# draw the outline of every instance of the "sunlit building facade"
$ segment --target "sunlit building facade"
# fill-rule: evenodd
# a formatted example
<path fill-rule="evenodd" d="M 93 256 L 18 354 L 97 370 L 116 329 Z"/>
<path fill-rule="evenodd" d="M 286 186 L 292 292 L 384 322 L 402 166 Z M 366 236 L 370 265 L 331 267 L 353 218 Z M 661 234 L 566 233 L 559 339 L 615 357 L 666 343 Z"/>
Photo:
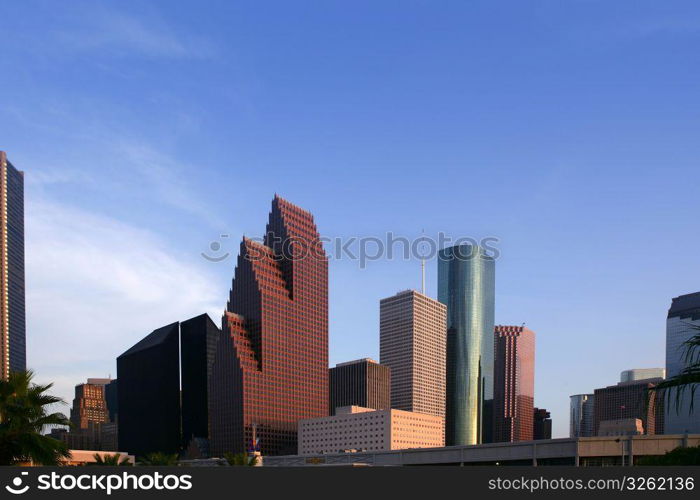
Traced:
<path fill-rule="evenodd" d="M 527 441 L 533 439 L 535 346 L 535 332 L 523 326 L 507 326 L 499 325 L 495 327 L 494 338 L 495 357 L 494 362 L 494 420 L 494 442 L 504 442 Z"/>
<path fill-rule="evenodd" d="M 266 455 L 294 454 L 297 449 L 297 427 L 300 419 L 328 416 L 328 263 L 312 214 L 276 196 L 273 201 L 264 241 L 260 243 L 247 238 L 242 241 L 223 326 L 224 331 L 217 349 L 213 368 L 210 404 L 211 451 L 218 456 L 226 452 L 243 452 L 252 448 Z"/>
<path fill-rule="evenodd" d="M 391 408 L 444 417 L 446 400 L 446 306 L 436 300 L 414 290 L 406 290 L 380 301 L 380 362 L 391 369 Z"/>
<path fill-rule="evenodd" d="M 0 378 L 7 379 L 11 371 L 22 371 L 26 369 L 26 329 L 25 306 L 25 266 L 24 243 L 24 174 L 16 169 L 8 160 L 5 152 L 0 151 Z"/>
<path fill-rule="evenodd" d="M 71 412 L 71 422 L 74 429 L 87 429 L 89 423 L 101 422 L 110 422 L 110 417 L 105 394 L 105 388 L 106 384 L 110 383 L 112 379 L 89 378 L 86 383 L 80 384 L 75 387 L 75 395 Z"/>
<path fill-rule="evenodd" d="M 469 245 L 462 245 L 443 249 L 439 252 L 438 271 L 438 298 L 447 308 L 447 384 L 446 439 L 448 445 L 468 445 L 492 442 L 494 347 L 493 342 L 495 298 L 495 260 L 481 247 Z"/>
<path fill-rule="evenodd" d="M 299 424 L 299 441 L 298 454 L 303 455 L 325 453 L 336 453 L 420 448 L 434 448 L 444 446 L 444 421 L 443 417 L 394 409 L 375 410 L 370 408 L 353 406 L 338 408 L 336 414 L 331 416 L 301 420 Z"/>

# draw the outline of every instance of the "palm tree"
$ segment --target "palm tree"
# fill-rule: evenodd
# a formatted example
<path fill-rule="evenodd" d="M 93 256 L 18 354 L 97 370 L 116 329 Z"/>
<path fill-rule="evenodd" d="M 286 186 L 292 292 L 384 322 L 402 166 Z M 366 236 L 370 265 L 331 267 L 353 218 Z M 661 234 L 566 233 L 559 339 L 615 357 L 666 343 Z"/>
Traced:
<path fill-rule="evenodd" d="M 121 454 L 117 453 L 111 455 L 107 454 L 103 455 L 96 453 L 93 455 L 96 461 L 87 465 L 102 466 L 132 466 L 128 458 L 128 457 L 121 458 Z"/>
<path fill-rule="evenodd" d="M 679 373 L 675 376 L 667 379 L 657 384 L 653 390 L 661 393 L 667 406 L 671 401 L 672 395 L 675 396 L 675 409 L 678 414 L 683 398 L 687 391 L 690 393 L 690 397 L 689 412 L 692 413 L 694 409 L 694 398 L 696 391 L 700 385 L 700 325 L 688 324 L 690 328 L 698 332 L 684 343 L 684 363 L 686 367 Z"/>
<path fill-rule="evenodd" d="M 28 462 L 40 465 L 58 465 L 65 459 L 70 458 L 70 453 L 66 444 L 41 433 L 46 426 L 61 425 L 70 425 L 69 419 L 59 413 L 49 413 L 49 406 L 59 403 L 64 403 L 62 399 L 46 393 L 54 384 L 39 385 L 31 382 L 35 374 L 31 371 L 11 372 L 7 380 L 0 380 L 0 465 L 15 465 Z"/>
<path fill-rule="evenodd" d="M 228 452 L 223 455 L 229 466 L 253 466 L 257 465 L 258 456 L 253 455 L 249 455 L 245 453 L 232 453 Z"/>
<path fill-rule="evenodd" d="M 139 459 L 139 464 L 146 466 L 173 466 L 177 465 L 178 461 L 178 454 L 169 454 L 161 452 L 156 452 L 147 455 Z"/>

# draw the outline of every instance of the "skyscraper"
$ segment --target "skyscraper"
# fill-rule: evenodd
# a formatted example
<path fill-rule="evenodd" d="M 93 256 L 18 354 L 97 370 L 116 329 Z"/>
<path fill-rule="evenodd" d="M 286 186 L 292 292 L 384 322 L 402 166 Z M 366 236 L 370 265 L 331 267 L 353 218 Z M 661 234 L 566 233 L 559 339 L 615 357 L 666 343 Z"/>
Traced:
<path fill-rule="evenodd" d="M 337 364 L 334 368 L 329 369 L 329 414 L 334 416 L 336 408 L 342 407 L 353 406 L 376 409 L 391 409 L 390 389 L 391 385 L 390 368 L 371 359 L 367 358 Z"/>
<path fill-rule="evenodd" d="M 594 421 L 594 435 L 599 435 L 602 422 L 608 421 L 630 419 L 640 419 L 643 425 L 644 435 L 663 434 L 664 423 L 663 412 L 663 401 L 661 397 L 649 397 L 656 383 L 663 379 L 657 378 L 621 383 L 595 390 Z"/>
<path fill-rule="evenodd" d="M 87 383 L 78 384 L 75 388 L 75 396 L 71 410 L 70 418 L 72 426 L 70 431 L 58 432 L 56 437 L 64 441 L 70 449 L 93 450 L 117 450 L 116 433 L 116 424 L 110 420 L 110 412 L 106 395 L 106 387 L 113 381 L 108 378 L 88 378 Z"/>
<path fill-rule="evenodd" d="M 265 455 L 294 454 L 297 449 L 297 426 L 300 419 L 328 416 L 328 263 L 312 214 L 275 195 L 263 244 L 244 237 L 242 242 L 223 325 L 224 331 L 215 356 L 210 394 L 210 424 L 212 453 L 219 456 L 224 452 L 242 452 L 253 446 Z"/>
<path fill-rule="evenodd" d="M 685 357 L 684 343 L 694 336 L 700 334 L 700 292 L 674 297 L 668 313 L 666 331 L 666 373 L 668 377 L 676 376 L 689 366 L 688 361 Z M 688 433 L 700 433 L 700 390 L 696 390 L 694 396 L 689 389 L 683 393 L 681 404 L 676 406 L 676 392 L 671 392 L 668 405 L 666 405 L 665 433 L 671 434 Z M 691 413 L 691 398 L 695 399 L 692 405 L 693 409 Z M 696 352 L 695 360 L 699 360 Z"/>
<path fill-rule="evenodd" d="M 105 385 L 105 398 L 107 403 L 107 407 L 109 412 L 109 420 L 112 422 L 116 422 L 118 417 L 117 418 L 118 410 L 118 395 L 117 391 L 118 383 L 117 379 L 112 379 L 109 383 Z"/>
<path fill-rule="evenodd" d="M 407 290 L 380 301 L 380 363 L 391 368 L 391 407 L 396 409 L 444 417 L 445 413 L 446 343 L 446 309 L 443 304 L 414 290 Z"/>
<path fill-rule="evenodd" d="M 21 371 L 26 370 L 25 282 L 24 231 L 24 174 L 16 169 L 8 160 L 5 152 L 0 150 L 0 306 L 0 378 L 7 379 L 11 371 Z"/>
<path fill-rule="evenodd" d="M 181 359 L 181 381 L 182 395 L 181 399 L 183 448 L 194 438 L 209 438 L 208 399 L 208 387 L 216 349 L 221 331 L 207 314 L 203 314 L 180 323 Z"/>
<path fill-rule="evenodd" d="M 208 392 L 211 368 L 221 332 L 208 316 L 204 314 L 179 323 L 175 322 L 154 331 L 117 358 L 118 383 L 115 387 L 117 391 L 117 418 L 120 449 L 139 456 L 154 452 L 174 453 L 186 448 L 192 439 L 209 439 L 208 416 Z"/>
<path fill-rule="evenodd" d="M 180 409 L 179 336 L 179 324 L 175 322 L 154 331 L 117 358 L 118 390 L 118 436 L 119 448 L 137 456 L 144 456 L 153 452 L 178 453 L 181 444 L 180 423 L 181 416 Z"/>
<path fill-rule="evenodd" d="M 504 442 L 527 441 L 533 439 L 534 379 L 535 351 L 535 333 L 523 326 L 499 326 L 495 327 L 494 338 L 495 350 L 494 367 L 494 442 Z"/>
<path fill-rule="evenodd" d="M 571 438 L 595 436 L 594 415 L 595 398 L 594 394 L 580 394 L 570 396 L 570 431 L 569 435 Z"/>
<path fill-rule="evenodd" d="M 80 384 L 75 387 L 75 395 L 71 412 L 71 422 L 75 429 L 87 429 L 89 423 L 101 423 L 110 421 L 105 392 L 105 388 L 106 384 L 110 383 L 111 379 L 88 378 L 87 383 Z"/>
<path fill-rule="evenodd" d="M 642 368 L 638 369 L 632 369 L 621 371 L 620 382 L 629 382 L 653 378 L 665 378 L 665 368 Z"/>
<path fill-rule="evenodd" d="M 552 422 L 550 412 L 545 409 L 537 408 L 533 408 L 533 426 L 532 439 L 537 440 L 552 439 Z"/>
<path fill-rule="evenodd" d="M 495 296 L 495 260 L 478 246 L 462 245 L 443 249 L 439 252 L 438 273 L 439 300 L 447 306 L 447 395 L 446 436 L 448 445 L 462 445 L 477 444 L 492 441 L 493 385 L 493 343 Z"/>

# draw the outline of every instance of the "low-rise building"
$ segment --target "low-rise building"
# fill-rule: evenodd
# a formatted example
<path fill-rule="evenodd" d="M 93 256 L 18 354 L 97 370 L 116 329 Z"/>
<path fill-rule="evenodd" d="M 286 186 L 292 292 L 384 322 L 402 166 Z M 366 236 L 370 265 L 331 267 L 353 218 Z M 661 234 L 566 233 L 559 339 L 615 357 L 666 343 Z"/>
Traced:
<path fill-rule="evenodd" d="M 642 420 L 638 418 L 623 418 L 625 419 L 604 420 L 600 422 L 598 434 L 600 436 L 627 436 L 640 435 L 644 434 L 644 430 Z"/>
<path fill-rule="evenodd" d="M 298 432 L 298 453 L 302 455 L 312 454 L 333 453 L 437 447 L 444 446 L 444 421 L 443 417 L 393 409 L 376 410 L 357 406 L 336 408 L 336 414 L 332 416 L 300 420 Z"/>

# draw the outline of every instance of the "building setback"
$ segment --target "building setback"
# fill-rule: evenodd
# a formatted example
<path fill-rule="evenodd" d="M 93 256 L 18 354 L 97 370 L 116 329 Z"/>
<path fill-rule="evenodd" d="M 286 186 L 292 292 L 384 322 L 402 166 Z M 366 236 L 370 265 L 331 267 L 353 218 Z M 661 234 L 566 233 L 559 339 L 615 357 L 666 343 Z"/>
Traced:
<path fill-rule="evenodd" d="M 666 335 L 666 373 L 669 378 L 681 374 L 689 365 L 690 360 L 685 357 L 686 351 L 684 343 L 700 333 L 700 292 L 674 297 L 667 316 Z M 665 432 L 670 434 L 677 433 L 700 433 L 700 390 L 696 390 L 694 395 L 689 387 L 682 395 L 682 400 L 677 407 L 676 402 L 676 392 L 672 390 L 668 395 L 665 419 Z M 695 362 L 699 359 L 696 351 Z"/>
<path fill-rule="evenodd" d="M 75 395 L 71 412 L 71 422 L 74 429 L 87 429 L 90 423 L 101 423 L 110 421 L 105 392 L 105 388 L 106 384 L 110 383 L 112 379 L 107 379 L 89 378 L 87 383 L 76 385 L 75 390 Z"/>
<path fill-rule="evenodd" d="M 595 402 L 595 398 L 594 394 L 579 394 L 570 396 L 570 430 L 569 434 L 570 438 L 587 437 L 595 436 L 594 412 Z"/>
<path fill-rule="evenodd" d="M 599 435 L 601 422 L 612 420 L 633 419 L 641 419 L 645 435 L 663 434 L 664 423 L 663 414 L 663 401 L 661 397 L 655 396 L 649 396 L 650 392 L 661 379 L 655 378 L 624 383 L 620 383 L 616 385 L 594 390 L 595 401 L 594 410 L 594 429 L 595 435 Z"/>
<path fill-rule="evenodd" d="M 526 441 L 533 440 L 535 341 L 535 333 L 522 326 L 500 326 L 495 326 L 494 335 L 494 442 L 505 442 Z"/>
<path fill-rule="evenodd" d="M 154 331 L 117 358 L 118 394 L 118 432 L 119 448 L 139 457 L 156 452 L 175 454 L 180 450 L 180 417 L 179 324 L 175 322 Z"/>
<path fill-rule="evenodd" d="M 329 369 L 329 414 L 333 415 L 337 407 L 357 406 L 376 409 L 391 409 L 390 388 L 390 368 L 366 357 L 365 359 L 341 363 Z"/>
<path fill-rule="evenodd" d="M 75 396 L 71 410 L 70 418 L 72 426 L 69 430 L 61 428 L 51 430 L 51 436 L 66 443 L 69 449 L 88 450 L 116 451 L 118 446 L 116 423 L 110 419 L 110 412 L 106 395 L 106 387 L 113 381 L 108 378 L 89 378 L 86 383 L 75 385 Z"/>
<path fill-rule="evenodd" d="M 328 415 L 328 263 L 312 214 L 275 195 L 263 244 L 244 237 L 241 246 L 224 321 L 224 331 L 217 349 L 212 375 L 210 406 L 211 452 L 218 457 L 225 452 L 242 452 L 251 447 L 259 448 L 263 455 L 294 453 L 297 448 L 297 428 L 299 420 Z"/>
<path fill-rule="evenodd" d="M 446 345 L 446 307 L 439 302 L 414 290 L 407 290 L 380 301 L 380 363 L 391 368 L 391 408 L 443 417 L 445 413 Z"/>
<path fill-rule="evenodd" d="M 460 245 L 440 250 L 438 264 L 438 294 L 440 302 L 447 306 L 447 383 L 446 436 L 448 445 L 468 445 L 492 442 L 494 353 L 493 344 L 495 301 L 495 260 L 478 246 Z"/>
<path fill-rule="evenodd" d="M 368 451 L 416 448 L 430 448 L 444 446 L 444 417 L 392 409 L 378 410 L 352 406 L 339 408 L 335 415 L 312 419 L 306 419 L 299 422 L 299 445 L 298 454 L 303 455 L 308 454 Z"/>
<path fill-rule="evenodd" d="M 7 379 L 12 371 L 26 371 L 26 329 L 25 306 L 25 266 L 24 243 L 24 174 L 16 169 L 8 160 L 5 152 L 0 151 L 0 295 L 0 379 Z"/>
<path fill-rule="evenodd" d="M 545 409 L 535 408 L 533 410 L 533 440 L 537 440 L 552 439 L 552 422 L 550 412 Z"/>

